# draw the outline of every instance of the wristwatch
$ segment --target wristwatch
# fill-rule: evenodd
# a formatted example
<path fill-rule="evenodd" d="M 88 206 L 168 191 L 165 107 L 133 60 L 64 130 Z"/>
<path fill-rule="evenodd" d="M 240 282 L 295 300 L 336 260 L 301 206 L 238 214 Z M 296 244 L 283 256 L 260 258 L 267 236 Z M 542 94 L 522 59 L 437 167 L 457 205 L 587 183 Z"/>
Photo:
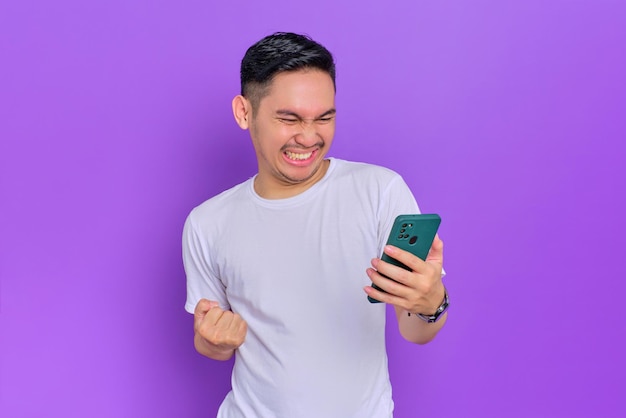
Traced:
<path fill-rule="evenodd" d="M 448 309 L 449 305 L 449 297 L 447 291 L 444 286 L 444 297 L 443 301 L 434 314 L 430 315 L 426 315 L 418 313 L 413 314 L 424 321 L 428 323 L 434 323 L 438 321 L 442 316 L 444 312 Z"/>

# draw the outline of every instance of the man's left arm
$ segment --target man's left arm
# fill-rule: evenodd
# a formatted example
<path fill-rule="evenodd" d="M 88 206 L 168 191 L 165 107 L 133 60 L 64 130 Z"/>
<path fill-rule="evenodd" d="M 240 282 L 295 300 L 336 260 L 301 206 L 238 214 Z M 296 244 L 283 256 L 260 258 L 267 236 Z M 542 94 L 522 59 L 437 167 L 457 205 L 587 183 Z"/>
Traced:
<path fill-rule="evenodd" d="M 367 269 L 367 273 L 373 283 L 386 292 L 381 292 L 370 286 L 365 287 L 365 291 L 369 296 L 382 302 L 394 305 L 401 335 L 407 340 L 419 344 L 424 344 L 432 340 L 443 326 L 447 318 L 447 312 L 442 313 L 436 322 L 427 322 L 416 314 L 421 314 L 426 317 L 435 314 L 446 296 L 442 278 L 443 252 L 443 243 L 437 235 L 425 261 L 408 252 L 392 246 L 385 246 L 384 253 L 409 267 L 412 271 L 384 262 L 379 257 L 372 260 L 372 268 Z"/>

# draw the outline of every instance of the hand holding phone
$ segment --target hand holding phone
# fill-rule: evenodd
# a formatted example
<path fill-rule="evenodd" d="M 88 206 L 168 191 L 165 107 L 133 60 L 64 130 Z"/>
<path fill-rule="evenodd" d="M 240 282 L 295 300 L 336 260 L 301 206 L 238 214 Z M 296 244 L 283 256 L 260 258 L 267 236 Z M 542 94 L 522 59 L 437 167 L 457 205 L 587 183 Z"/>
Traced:
<path fill-rule="evenodd" d="M 386 245 L 391 245 L 407 251 L 413 254 L 422 260 L 426 260 L 442 219 L 436 214 L 412 214 L 410 215 L 399 215 L 395 220 Z M 409 267 L 383 253 L 381 257 L 381 260 L 405 269 L 406 270 L 411 270 Z M 368 296 L 368 300 L 372 303 L 380 303 L 380 301 Z M 384 291 L 379 287 L 372 283 L 372 287 L 380 291 Z"/>

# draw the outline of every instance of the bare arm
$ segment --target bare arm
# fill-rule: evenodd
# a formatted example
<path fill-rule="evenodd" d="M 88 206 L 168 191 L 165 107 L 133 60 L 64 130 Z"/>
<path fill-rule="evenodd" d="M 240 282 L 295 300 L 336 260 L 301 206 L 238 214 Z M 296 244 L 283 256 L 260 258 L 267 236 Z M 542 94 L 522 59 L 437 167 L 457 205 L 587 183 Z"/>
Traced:
<path fill-rule="evenodd" d="M 196 306 L 194 313 L 194 345 L 197 351 L 204 356 L 217 360 L 227 360 L 231 358 L 237 348 L 244 343 L 247 332 L 247 323 L 237 314 L 231 311 L 220 309 L 218 302 L 201 299 Z"/>
<path fill-rule="evenodd" d="M 408 341 L 419 344 L 424 344 L 430 342 L 437 334 L 444 325 L 447 318 L 447 312 L 445 312 L 441 318 L 435 323 L 427 323 L 413 314 L 408 315 L 410 313 L 402 308 L 394 306 L 401 335 Z M 436 308 L 435 309 L 427 313 L 435 312 Z"/>
<path fill-rule="evenodd" d="M 443 242 L 436 236 L 426 261 L 422 260 L 408 252 L 392 246 L 385 246 L 385 253 L 409 267 L 411 272 L 383 261 L 378 258 L 372 260 L 372 267 L 366 271 L 372 282 L 388 293 L 381 292 L 370 286 L 365 287 L 365 292 L 370 296 L 380 301 L 394 305 L 395 310 L 401 335 L 408 341 L 419 344 L 424 344 L 432 340 L 443 326 L 447 318 L 447 312 L 435 323 L 427 323 L 413 314 L 417 313 L 426 314 L 433 314 L 441 304 L 444 298 L 444 287 L 442 282 Z"/>

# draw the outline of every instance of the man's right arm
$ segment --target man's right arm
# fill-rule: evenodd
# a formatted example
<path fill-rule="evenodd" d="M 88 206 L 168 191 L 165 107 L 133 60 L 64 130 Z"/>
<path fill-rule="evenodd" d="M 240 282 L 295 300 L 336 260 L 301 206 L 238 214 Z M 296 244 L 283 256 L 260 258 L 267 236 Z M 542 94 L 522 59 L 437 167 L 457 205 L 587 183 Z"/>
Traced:
<path fill-rule="evenodd" d="M 236 350 L 245 340 L 247 332 L 247 324 L 239 315 L 228 310 L 222 310 L 217 302 L 205 299 L 201 299 L 197 304 L 194 311 L 194 345 L 197 351 L 201 354 L 212 359 L 224 361 L 230 359 Z"/>

